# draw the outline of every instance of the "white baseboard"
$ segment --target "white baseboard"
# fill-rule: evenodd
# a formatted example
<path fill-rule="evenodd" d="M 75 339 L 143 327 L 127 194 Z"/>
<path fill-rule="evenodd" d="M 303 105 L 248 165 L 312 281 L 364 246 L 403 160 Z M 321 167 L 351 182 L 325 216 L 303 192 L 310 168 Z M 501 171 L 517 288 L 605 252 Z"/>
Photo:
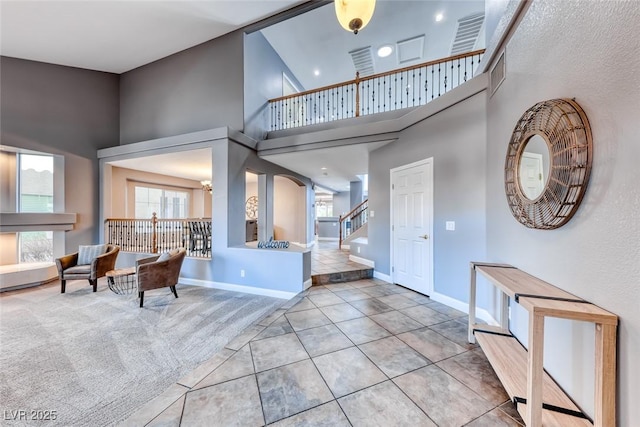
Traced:
<path fill-rule="evenodd" d="M 317 240 L 320 241 L 339 241 L 339 238 L 333 237 L 318 237 Z"/>
<path fill-rule="evenodd" d="M 234 284 L 219 282 L 215 282 L 197 279 L 184 278 L 180 277 L 178 282 L 181 284 L 195 286 L 199 286 L 208 288 L 226 290 L 245 293 L 272 297 L 282 299 L 291 299 L 298 293 L 294 292 L 290 292 L 268 289 Z"/>
<path fill-rule="evenodd" d="M 382 273 L 378 271 L 374 271 L 374 275 L 373 273 L 374 278 L 376 278 L 393 284 L 391 276 Z"/>
<path fill-rule="evenodd" d="M 375 268 L 375 262 L 371 260 L 363 258 L 350 254 L 349 256 L 349 260 L 358 263 L 368 266 L 372 268 Z"/>
<path fill-rule="evenodd" d="M 305 290 L 312 286 L 312 280 L 311 278 L 307 280 L 306 280 L 303 285 L 304 290 Z"/>
<path fill-rule="evenodd" d="M 346 244 L 342 244 L 344 245 L 341 245 L 340 249 L 343 250 L 350 250 L 350 245 Z"/>
<path fill-rule="evenodd" d="M 433 300 L 441 303 L 465 313 L 469 313 L 469 306 L 468 304 L 443 294 L 438 293 L 434 291 L 430 297 Z M 486 322 L 491 325 L 499 325 L 498 321 L 486 310 L 476 306 L 476 317 Z"/>

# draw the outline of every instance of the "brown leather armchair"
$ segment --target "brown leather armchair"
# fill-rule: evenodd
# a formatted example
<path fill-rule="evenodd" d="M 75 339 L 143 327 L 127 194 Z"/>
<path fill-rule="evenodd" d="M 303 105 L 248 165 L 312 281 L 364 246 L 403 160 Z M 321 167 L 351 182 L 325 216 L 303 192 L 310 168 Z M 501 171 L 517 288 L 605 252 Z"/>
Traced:
<path fill-rule="evenodd" d="M 104 277 L 107 272 L 114 269 L 116 261 L 120 248 L 115 245 L 107 245 L 105 253 L 94 258 L 90 264 L 82 265 L 78 265 L 78 252 L 73 253 L 56 259 L 56 265 L 58 270 L 59 278 L 61 282 L 61 293 L 65 293 L 67 280 L 78 280 L 87 279 L 93 288 L 93 292 L 97 292 L 97 281 L 99 277 Z"/>
<path fill-rule="evenodd" d="M 140 307 L 143 307 L 144 291 L 165 287 L 169 287 L 177 299 L 178 297 L 177 292 L 175 287 L 178 282 L 181 268 L 184 259 L 186 255 L 186 249 L 181 248 L 172 250 L 168 253 L 169 257 L 165 260 L 158 260 L 159 256 L 154 256 L 136 261 L 136 269 L 138 289 L 138 293 L 140 300 Z"/>

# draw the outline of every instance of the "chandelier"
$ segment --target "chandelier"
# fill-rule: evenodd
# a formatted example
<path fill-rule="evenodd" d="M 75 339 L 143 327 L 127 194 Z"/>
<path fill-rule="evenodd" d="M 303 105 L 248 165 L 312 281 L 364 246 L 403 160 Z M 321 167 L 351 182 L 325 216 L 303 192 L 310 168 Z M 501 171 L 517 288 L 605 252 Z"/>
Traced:
<path fill-rule="evenodd" d="M 375 7 L 375 0 L 335 0 L 335 6 L 337 18 L 341 26 L 346 30 L 356 34 L 368 24 L 372 17 Z"/>
<path fill-rule="evenodd" d="M 203 180 L 202 182 L 201 180 L 202 190 L 204 191 L 208 191 L 210 195 L 211 193 L 212 195 L 212 188 L 211 181 L 209 180 Z"/>

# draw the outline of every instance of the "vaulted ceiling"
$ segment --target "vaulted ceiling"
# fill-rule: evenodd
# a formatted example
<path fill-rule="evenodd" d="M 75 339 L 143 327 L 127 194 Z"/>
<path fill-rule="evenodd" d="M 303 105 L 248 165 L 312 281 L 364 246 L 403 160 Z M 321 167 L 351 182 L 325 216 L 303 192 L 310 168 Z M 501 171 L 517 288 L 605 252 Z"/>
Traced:
<path fill-rule="evenodd" d="M 122 73 L 191 47 L 307 2 L 303 0 L 195 0 L 154 1 L 84 0 L 75 1 L 55 0 L 2 0 L 0 4 L 0 55 L 115 73 Z M 373 18 L 368 26 L 355 35 L 342 29 L 336 20 L 334 6 L 330 3 L 261 30 L 263 34 L 304 87 L 298 89 L 310 89 L 355 78 L 356 68 L 350 52 L 360 50 L 369 62 L 370 72 L 378 73 L 450 55 L 460 18 L 484 13 L 484 0 L 378 0 Z M 366 174 L 368 152 L 375 147 L 364 146 L 348 148 L 362 151 L 356 157 L 358 162 L 347 160 L 354 158 L 353 153 L 346 157 L 338 150 L 303 156 L 296 154 L 270 159 L 286 167 L 295 164 L 295 170 L 330 188 L 341 190 L 359 175 Z M 155 169 L 164 158 L 171 174 L 179 176 L 180 172 L 170 168 L 176 160 L 170 156 L 156 159 Z M 183 176 L 195 179 L 207 179 L 206 173 L 196 173 L 187 165 Z M 384 58 L 377 56 L 378 47 L 390 45 L 393 53 Z M 338 172 L 331 175 L 320 171 L 329 164 Z M 476 34 L 479 40 L 475 47 L 484 47 L 484 33 Z"/>

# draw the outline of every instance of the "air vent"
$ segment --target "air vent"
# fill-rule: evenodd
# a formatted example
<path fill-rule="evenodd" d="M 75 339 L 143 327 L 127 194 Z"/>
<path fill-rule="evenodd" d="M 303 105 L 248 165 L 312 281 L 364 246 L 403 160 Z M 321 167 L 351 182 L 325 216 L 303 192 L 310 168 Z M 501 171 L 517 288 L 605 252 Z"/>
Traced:
<path fill-rule="evenodd" d="M 490 79 L 491 95 L 493 95 L 500 85 L 505 79 L 506 72 L 505 65 L 505 52 L 503 51 L 491 70 L 490 73 Z"/>
<path fill-rule="evenodd" d="M 397 48 L 398 62 L 400 65 L 419 60 L 423 58 L 424 52 L 424 47 L 425 35 L 421 35 L 413 38 L 397 42 Z"/>
<path fill-rule="evenodd" d="M 476 43 L 485 18 L 484 13 L 477 13 L 460 19 L 459 18 L 455 37 L 452 44 L 451 51 L 451 56 L 471 51 L 474 47 Z"/>
<path fill-rule="evenodd" d="M 358 72 L 361 77 L 368 76 L 374 74 L 374 70 L 373 61 L 372 51 L 370 46 L 355 50 L 348 53 L 351 55 L 356 72 Z"/>

